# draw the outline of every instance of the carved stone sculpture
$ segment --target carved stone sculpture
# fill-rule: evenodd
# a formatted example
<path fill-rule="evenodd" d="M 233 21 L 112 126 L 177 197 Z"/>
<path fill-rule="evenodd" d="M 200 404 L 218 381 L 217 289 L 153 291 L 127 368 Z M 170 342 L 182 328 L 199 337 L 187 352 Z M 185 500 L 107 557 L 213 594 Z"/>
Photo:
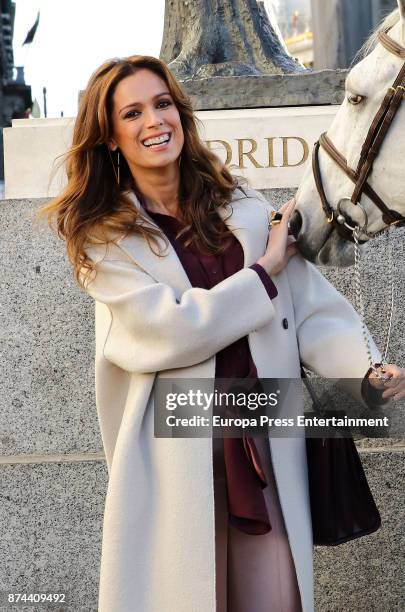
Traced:
<path fill-rule="evenodd" d="M 180 80 L 195 78 L 200 79 L 218 76 L 280 75 L 301 72 L 305 70 L 300 64 L 289 55 L 272 25 L 262 2 L 255 0 L 166 0 L 163 41 L 160 56 Z"/>

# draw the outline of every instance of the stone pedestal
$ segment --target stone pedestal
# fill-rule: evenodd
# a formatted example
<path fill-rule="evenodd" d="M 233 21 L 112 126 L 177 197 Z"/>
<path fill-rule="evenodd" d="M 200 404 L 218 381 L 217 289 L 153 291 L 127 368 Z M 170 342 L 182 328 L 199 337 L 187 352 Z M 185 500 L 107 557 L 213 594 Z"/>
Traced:
<path fill-rule="evenodd" d="M 204 79 L 192 79 L 183 81 L 182 85 L 191 97 L 196 110 L 243 109 L 251 108 L 288 107 L 314 105 L 324 105 L 339 104 L 343 101 L 345 79 L 347 74 L 345 70 L 324 70 L 316 72 L 309 71 L 302 73 L 283 75 L 243 76 L 215 77 Z"/>
<path fill-rule="evenodd" d="M 274 108 L 253 108 L 197 111 L 197 116 L 201 123 L 201 136 L 220 158 L 230 166 L 232 172 L 246 177 L 253 187 L 260 189 L 298 187 L 313 144 L 321 132 L 327 129 L 337 110 L 337 105 L 322 106 L 297 106 Z M 14 120 L 13 127 L 4 130 L 5 161 L 5 198 L 33 198 L 50 197 L 60 192 L 66 180 L 64 169 L 60 165 L 61 157 L 71 142 L 74 119 L 60 118 L 56 119 Z M 197 103 L 203 105 L 209 98 L 202 87 L 194 88 Z M 230 105 L 235 95 L 230 87 L 223 95 Z M 222 95 L 217 93 L 217 101 Z"/>
<path fill-rule="evenodd" d="M 108 476 L 97 419 L 94 392 L 94 308 L 92 300 L 75 286 L 62 244 L 47 228 L 35 222 L 35 211 L 45 200 L 19 199 L 2 201 L 0 207 L 0 262 L 1 281 L 0 342 L 2 357 L 0 384 L 1 423 L 0 430 L 0 591 L 67 593 L 67 604 L 56 608 L 61 612 L 96 612 L 104 503 Z M 316 610 L 338 612 L 349 610 L 359 612 L 400 610 L 403 599 L 403 551 L 405 442 L 400 439 L 366 440 L 361 443 L 361 457 L 382 516 L 382 529 L 361 540 L 331 549 L 315 549 Z M 382 330 L 379 304 L 383 303 L 386 289 L 381 268 L 383 241 L 374 244 L 368 260 L 366 306 L 371 330 L 378 339 Z M 405 297 L 402 289 L 398 293 L 393 325 L 392 360 L 405 364 L 403 340 Z M 329 270 L 326 275 L 349 299 L 354 300 L 350 271 Z M 294 189 L 272 189 L 263 192 L 277 207 L 294 193 Z M 393 245 L 399 261 L 404 261 L 405 247 L 399 232 Z M 397 269 L 397 287 L 405 287 L 405 270 Z M 43 612 L 39 606 L 26 606 L 23 612 Z M 9 612 L 9 608 L 0 599 L 0 612 Z M 397 404 L 388 414 L 401 408 Z"/>

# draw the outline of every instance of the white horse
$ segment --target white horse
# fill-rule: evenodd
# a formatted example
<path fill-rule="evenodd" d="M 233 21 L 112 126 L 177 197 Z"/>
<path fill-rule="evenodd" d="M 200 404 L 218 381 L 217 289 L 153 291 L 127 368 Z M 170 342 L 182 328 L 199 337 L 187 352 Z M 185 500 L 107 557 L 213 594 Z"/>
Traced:
<path fill-rule="evenodd" d="M 351 69 L 347 77 L 345 99 L 326 134 L 346 159 L 348 166 L 356 170 L 361 149 L 373 119 L 381 104 L 388 89 L 393 83 L 405 60 L 398 57 L 379 44 L 376 31 L 365 46 L 365 57 Z M 308 259 L 316 264 L 345 266 L 353 264 L 354 254 L 353 242 L 341 238 L 332 223 L 328 223 L 317 190 L 311 166 L 309 164 L 296 196 L 297 204 L 292 223 L 301 253 Z M 405 99 L 387 133 L 368 179 L 369 184 L 389 208 L 405 215 Z M 339 201 L 352 195 L 354 184 L 324 150 L 319 150 L 319 163 L 325 194 L 332 208 L 336 211 Z M 389 36 L 405 47 L 405 0 L 398 0 L 398 10 L 393 11 L 383 22 L 382 27 L 389 30 Z M 373 234 L 385 227 L 380 209 L 363 193 L 360 202 L 368 216 L 368 231 Z M 354 204 L 346 202 L 357 215 Z M 362 236 L 365 242 L 370 238 Z"/>

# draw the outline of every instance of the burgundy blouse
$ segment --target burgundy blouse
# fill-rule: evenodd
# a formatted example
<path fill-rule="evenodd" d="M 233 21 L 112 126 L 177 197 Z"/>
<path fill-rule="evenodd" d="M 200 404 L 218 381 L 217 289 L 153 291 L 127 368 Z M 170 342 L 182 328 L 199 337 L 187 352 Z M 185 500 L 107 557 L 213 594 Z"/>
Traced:
<path fill-rule="evenodd" d="M 253 438 L 245 436 L 241 438 L 223 438 L 224 457 L 228 499 L 229 520 L 235 527 L 248 534 L 255 535 L 264 534 L 272 530 L 262 490 L 267 484 L 255 443 Z M 147 213 L 166 235 L 176 252 L 193 287 L 210 289 L 223 280 L 242 269 L 244 265 L 244 255 L 241 245 L 234 235 L 227 237 L 227 248 L 220 255 L 204 254 L 193 245 L 184 246 L 187 234 L 176 240 L 176 235 L 183 226 L 177 218 L 165 214 L 152 212 L 145 207 Z M 216 353 L 215 378 L 250 378 L 257 379 L 257 371 L 251 355 L 247 337 L 245 336 Z M 277 288 L 262 266 L 256 263 L 250 266 L 260 277 L 271 300 L 277 296 Z M 372 392 L 370 385 L 362 384 L 362 390 L 368 401 L 373 400 L 378 403 L 379 396 Z"/>
<path fill-rule="evenodd" d="M 225 469 L 228 498 L 229 520 L 234 526 L 248 534 L 257 535 L 269 532 L 271 527 L 262 490 L 267 484 L 258 453 L 253 439 L 246 436 L 242 438 L 223 438 Z M 181 222 L 173 216 L 153 212 L 145 208 L 148 214 L 162 230 L 172 244 L 183 266 L 192 286 L 206 289 L 210 289 L 223 280 L 242 269 L 244 264 L 244 255 L 241 245 L 234 235 L 227 237 L 227 246 L 223 253 L 216 255 L 202 253 L 194 245 L 184 246 L 187 234 L 176 240 L 176 235 L 182 227 Z M 257 371 L 251 355 L 247 337 L 243 337 L 216 353 L 215 378 L 257 378 Z M 260 264 L 253 264 L 251 268 L 260 276 L 270 298 L 277 297 L 277 288 Z"/>

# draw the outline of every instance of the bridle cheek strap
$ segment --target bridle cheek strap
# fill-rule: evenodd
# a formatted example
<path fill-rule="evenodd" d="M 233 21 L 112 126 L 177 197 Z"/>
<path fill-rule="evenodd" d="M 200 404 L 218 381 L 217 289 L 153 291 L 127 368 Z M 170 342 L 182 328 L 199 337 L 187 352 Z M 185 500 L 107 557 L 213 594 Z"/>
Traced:
<path fill-rule="evenodd" d="M 363 145 L 358 165 L 356 171 L 357 179 L 351 200 L 354 205 L 360 200 L 364 186 L 371 171 L 374 161 L 378 154 L 388 130 L 391 125 L 404 97 L 405 91 L 405 63 L 404 63 L 393 85 L 389 88 L 379 109 L 370 127 L 365 141 Z"/>
<path fill-rule="evenodd" d="M 323 149 L 341 169 L 352 182 L 356 184 L 358 177 L 356 172 L 348 166 L 346 159 L 336 148 L 325 132 L 323 133 L 314 147 L 313 158 L 313 170 L 315 179 L 322 202 L 322 194 L 327 205 L 323 206 L 326 215 L 330 218 L 333 211 L 326 199 L 326 195 L 322 185 L 322 193 L 320 192 L 317 180 L 322 184 L 319 162 L 319 146 Z M 388 225 L 393 224 L 405 224 L 405 217 L 393 209 L 389 209 L 385 203 L 369 184 L 365 183 L 362 190 L 367 197 L 381 210 L 384 223 Z"/>
<path fill-rule="evenodd" d="M 330 205 L 324 190 L 323 183 L 321 176 L 319 161 L 319 155 L 320 143 L 318 140 L 314 145 L 312 157 L 312 167 L 314 179 L 321 202 L 322 207 L 328 222 L 332 224 L 334 228 L 344 240 L 354 241 L 352 233 L 345 225 L 339 223 L 335 215 L 335 212 Z"/>

